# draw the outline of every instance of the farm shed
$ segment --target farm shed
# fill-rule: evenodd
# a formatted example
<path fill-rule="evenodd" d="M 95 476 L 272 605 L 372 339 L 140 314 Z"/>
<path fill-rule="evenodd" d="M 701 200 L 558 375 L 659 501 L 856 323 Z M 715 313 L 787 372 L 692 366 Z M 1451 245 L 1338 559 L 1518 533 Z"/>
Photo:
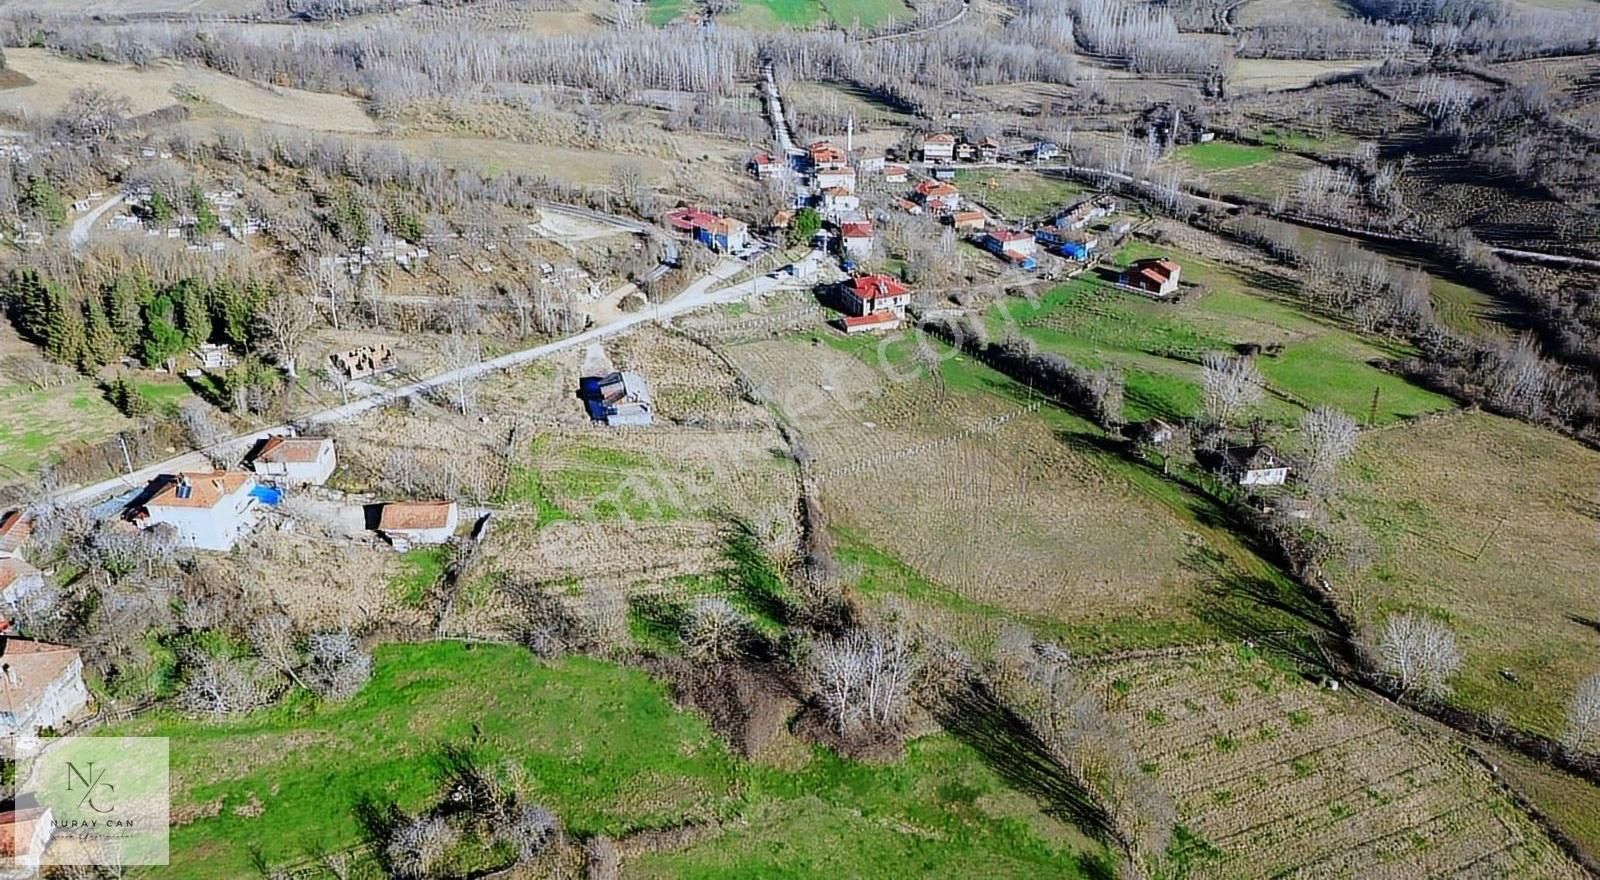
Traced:
<path fill-rule="evenodd" d="M 579 395 L 585 402 L 586 409 L 591 419 L 613 426 L 626 425 L 650 425 L 653 417 L 653 398 L 647 382 L 638 373 L 623 371 L 601 376 L 584 377 L 580 379 Z"/>
<path fill-rule="evenodd" d="M 1118 277 L 1119 284 L 1162 298 L 1172 295 L 1178 289 L 1181 266 L 1172 260 L 1164 258 L 1138 260 L 1127 267 Z"/>
<path fill-rule="evenodd" d="M 455 501 L 431 500 L 411 502 L 393 502 L 383 505 L 379 516 L 378 531 L 384 535 L 397 550 L 404 551 L 417 544 L 438 544 L 446 542 L 454 535 L 459 523 L 459 508 Z"/>

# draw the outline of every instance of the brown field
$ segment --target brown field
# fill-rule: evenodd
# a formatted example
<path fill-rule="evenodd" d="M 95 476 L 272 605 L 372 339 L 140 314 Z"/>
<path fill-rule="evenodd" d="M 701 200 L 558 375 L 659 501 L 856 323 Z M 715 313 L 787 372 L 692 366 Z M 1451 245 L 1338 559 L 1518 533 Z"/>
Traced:
<path fill-rule="evenodd" d="M 0 92 L 0 111 L 24 115 L 57 113 L 66 103 L 75 89 L 98 85 L 125 97 L 136 115 L 180 103 L 179 93 L 196 96 L 203 106 L 209 103 L 228 113 L 273 123 L 318 130 L 353 132 L 376 132 L 378 128 L 356 99 L 294 89 L 259 85 L 211 71 L 163 62 L 145 70 L 68 60 L 41 49 L 8 49 L 7 64 L 35 81 L 30 85 Z"/>
<path fill-rule="evenodd" d="M 1176 657 L 1115 662 L 1093 671 L 1112 708 L 1124 718 L 1142 768 L 1167 789 L 1192 840 L 1182 848 L 1188 876 L 1225 878 L 1282 877 L 1580 877 L 1585 876 L 1523 815 L 1485 770 L 1451 739 L 1418 727 L 1402 713 L 1351 694 L 1327 691 L 1240 649 L 1219 648 Z"/>
<path fill-rule="evenodd" d="M 927 578 L 956 592 L 964 601 L 995 606 L 1012 613 L 1082 621 L 1112 616 L 1171 617 L 1203 578 L 1186 564 L 1193 538 L 1170 512 L 1060 442 L 1045 420 L 1027 413 L 995 428 L 990 420 L 1019 410 L 1017 404 L 989 395 L 950 393 L 941 401 L 931 382 L 898 381 L 831 346 L 784 339 L 735 347 L 730 354 L 793 426 L 816 460 L 821 496 L 833 524 L 856 531 Z M 969 427 L 981 428 L 973 437 L 956 437 Z M 919 445 L 943 440 L 929 450 Z"/>
<path fill-rule="evenodd" d="M 1316 78 L 1327 74 L 1353 72 L 1382 64 L 1382 59 L 1311 60 L 1256 59 L 1238 59 L 1228 80 L 1232 88 L 1275 90 L 1302 88 L 1311 84 Z"/>
<path fill-rule="evenodd" d="M 1454 697 L 1464 705 L 1488 713 L 1503 712 L 1512 723 L 1546 734 L 1559 734 L 1567 700 L 1578 682 L 1596 669 L 1600 648 L 1595 591 L 1600 549 L 1600 453 L 1541 429 L 1487 414 L 1473 413 L 1363 435 L 1338 502 L 1339 524 L 1351 542 L 1375 541 L 1378 560 L 1362 573 L 1335 573 L 1332 583 L 1361 622 L 1376 622 L 1390 612 L 1415 608 L 1437 614 L 1454 628 L 1466 658 Z"/>
<path fill-rule="evenodd" d="M 1351 9 L 1336 0 L 1246 0 L 1234 14 L 1234 23 L 1240 27 L 1252 27 L 1274 19 L 1315 15 L 1319 17 L 1342 18 L 1352 18 Z"/>

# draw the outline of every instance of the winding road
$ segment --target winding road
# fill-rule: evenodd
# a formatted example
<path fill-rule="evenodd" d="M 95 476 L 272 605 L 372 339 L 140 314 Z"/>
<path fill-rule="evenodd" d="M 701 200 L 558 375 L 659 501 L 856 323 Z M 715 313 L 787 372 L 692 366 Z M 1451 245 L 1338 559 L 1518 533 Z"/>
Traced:
<path fill-rule="evenodd" d="M 86 213 L 75 221 L 70 228 L 68 240 L 70 252 L 76 255 L 80 254 L 90 237 L 94 226 L 104 214 L 123 202 L 125 195 L 120 193 L 109 198 Z"/>

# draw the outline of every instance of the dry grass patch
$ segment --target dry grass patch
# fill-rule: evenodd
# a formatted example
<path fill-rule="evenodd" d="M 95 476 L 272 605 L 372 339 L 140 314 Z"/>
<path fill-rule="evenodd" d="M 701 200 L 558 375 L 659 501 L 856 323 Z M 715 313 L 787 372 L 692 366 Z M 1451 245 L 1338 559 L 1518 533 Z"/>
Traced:
<path fill-rule="evenodd" d="M 1340 877 L 1584 877 L 1516 807 L 1485 771 L 1451 740 L 1412 726 L 1402 715 L 1353 695 L 1324 690 L 1243 650 L 1220 648 L 1177 657 L 1123 661 L 1098 668 L 1095 674 L 1113 709 L 1124 717 L 1142 767 L 1173 795 L 1184 830 L 1178 837 L 1178 857 L 1191 877 L 1243 878 L 1295 876 Z"/>
<path fill-rule="evenodd" d="M 31 116 L 60 112 L 75 89 L 98 86 L 126 98 L 134 114 L 142 114 L 178 103 L 182 95 L 213 104 L 227 112 L 268 122 L 316 130 L 371 133 L 379 130 L 357 99 L 284 87 L 260 85 L 212 71 L 165 62 L 144 69 L 69 60 L 42 49 L 9 49 L 6 55 L 8 65 L 35 81 L 31 85 L 0 92 L 0 110 Z"/>
<path fill-rule="evenodd" d="M 993 421 L 1019 408 L 994 396 L 951 393 L 942 398 L 930 382 L 897 381 L 832 347 L 791 340 L 753 343 L 735 348 L 732 355 L 796 429 L 817 463 L 823 501 L 837 524 L 859 531 L 867 540 L 969 600 L 992 604 L 1011 612 L 1080 619 L 1114 615 L 1169 615 L 1202 578 L 1185 564 L 1194 540 L 1167 510 L 1063 444 L 1045 421 L 1027 412 L 999 426 Z"/>
<path fill-rule="evenodd" d="M 1376 622 L 1389 613 L 1414 607 L 1442 617 L 1456 632 L 1466 658 L 1456 686 L 1456 700 L 1481 712 L 1504 712 L 1513 723 L 1547 734 L 1558 734 L 1567 700 L 1580 679 L 1594 671 L 1600 644 L 1595 588 L 1600 567 L 1600 453 L 1541 429 L 1481 412 L 1363 435 L 1337 508 L 1350 541 L 1375 541 L 1378 559 L 1366 570 L 1335 573 L 1335 589 L 1363 622 Z"/>

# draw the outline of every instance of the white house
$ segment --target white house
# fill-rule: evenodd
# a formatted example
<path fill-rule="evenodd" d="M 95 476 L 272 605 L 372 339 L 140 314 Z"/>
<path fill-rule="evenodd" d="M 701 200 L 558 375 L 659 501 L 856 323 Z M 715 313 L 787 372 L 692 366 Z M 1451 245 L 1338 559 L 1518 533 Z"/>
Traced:
<path fill-rule="evenodd" d="M 955 137 L 947 133 L 939 133 L 924 137 L 920 146 L 924 162 L 946 162 L 953 161 L 957 141 Z"/>
<path fill-rule="evenodd" d="M 853 193 L 857 187 L 857 173 L 855 169 L 848 167 L 817 170 L 814 176 L 814 185 L 816 189 L 823 190 L 838 188 L 846 190 Z"/>
<path fill-rule="evenodd" d="M 840 187 L 822 190 L 819 201 L 819 205 L 822 211 L 829 219 L 837 221 L 847 216 L 855 214 L 860 208 L 860 199 L 850 191 Z"/>
<path fill-rule="evenodd" d="M 15 608 L 24 597 L 43 586 L 44 579 L 41 571 L 19 557 L 0 558 L 0 610 Z"/>
<path fill-rule="evenodd" d="M 290 485 L 323 484 L 331 477 L 337 463 L 334 441 L 330 438 L 272 436 L 266 439 L 251 460 L 251 468 L 258 477 Z"/>
<path fill-rule="evenodd" d="M 13 637 L 0 637 L 0 736 L 29 736 L 44 728 L 59 728 L 79 713 L 88 704 L 89 696 L 82 678 L 82 662 L 78 650 L 69 647 Z"/>
<path fill-rule="evenodd" d="M 154 485 L 154 492 L 144 504 L 136 520 L 142 529 L 167 524 L 176 530 L 179 544 L 198 549 L 221 551 L 230 550 L 238 539 L 252 529 L 260 518 L 260 504 L 254 492 L 258 484 L 253 474 L 239 471 L 217 471 L 213 472 L 189 472 L 160 477 Z"/>
<path fill-rule="evenodd" d="M 33 525 L 32 518 L 19 509 L 0 516 L 0 559 L 20 556 L 22 547 L 31 536 Z"/>
<path fill-rule="evenodd" d="M 1239 485 L 1245 487 L 1263 487 L 1284 485 L 1290 469 L 1269 447 L 1262 445 L 1229 448 L 1226 452 L 1226 469 Z"/>
<path fill-rule="evenodd" d="M 444 543 L 454 536 L 459 523 L 459 508 L 455 501 L 420 501 L 416 502 L 393 502 L 383 505 L 380 515 L 378 529 L 397 550 L 403 551 L 414 545 Z"/>
<path fill-rule="evenodd" d="M 875 243 L 875 230 L 871 221 L 857 220 L 840 223 L 840 247 L 844 255 L 856 260 L 864 259 L 870 256 Z"/>
<path fill-rule="evenodd" d="M 886 275 L 875 274 L 856 277 L 845 288 L 845 309 L 850 316 L 865 317 L 880 312 L 888 312 L 903 318 L 911 297 L 911 291 L 905 285 Z"/>
<path fill-rule="evenodd" d="M 9 873 L 4 876 L 35 876 L 45 851 L 53 835 L 54 821 L 50 807 L 40 805 L 28 794 L 23 800 L 12 802 L 9 808 L 0 811 L 0 865 L 13 870 L 20 869 L 24 873 Z"/>

